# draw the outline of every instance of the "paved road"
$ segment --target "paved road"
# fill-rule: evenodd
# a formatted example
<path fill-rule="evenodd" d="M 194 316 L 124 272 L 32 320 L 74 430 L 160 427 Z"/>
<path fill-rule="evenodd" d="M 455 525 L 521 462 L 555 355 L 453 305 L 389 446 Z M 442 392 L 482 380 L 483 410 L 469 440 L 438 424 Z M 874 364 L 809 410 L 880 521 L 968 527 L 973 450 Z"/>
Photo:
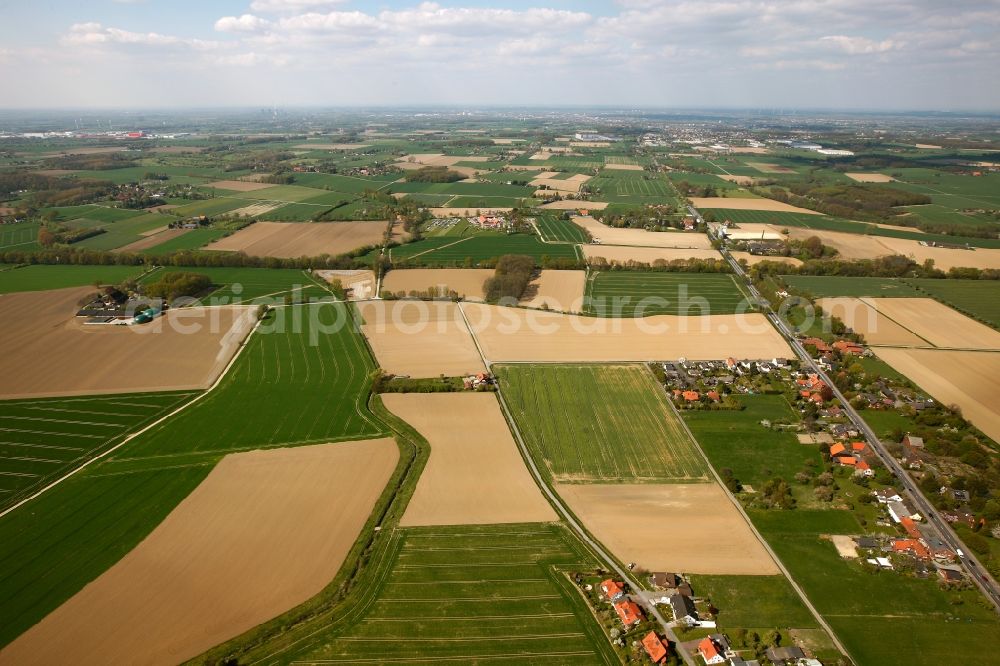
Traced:
<path fill-rule="evenodd" d="M 513 433 L 521 453 L 538 485 L 561 516 L 581 540 L 623 580 L 631 582 L 633 589 L 639 589 L 636 579 L 612 557 L 606 552 L 601 544 L 592 538 L 563 503 L 561 499 L 545 481 L 526 445 L 499 387 L 496 393 L 501 407 Z M 686 664 L 693 666 L 697 664 L 693 655 L 683 647 L 673 628 L 660 612 L 656 605 L 643 595 L 634 593 L 631 598 L 645 608 L 646 612 L 661 625 L 661 630 L 674 645 Z M 463 306 L 459 302 L 458 307 L 486 368 L 491 372 L 491 363 L 485 356 L 476 335 L 465 314 Z"/>
<path fill-rule="evenodd" d="M 850 404 L 828 375 L 821 369 L 804 348 L 786 322 L 770 309 L 739 263 L 723 248 L 722 253 L 733 269 L 744 281 L 752 296 L 764 306 L 768 318 L 787 340 L 798 357 L 831 388 L 835 396 L 842 404 L 842 408 L 854 424 L 865 436 L 887 469 L 895 475 L 899 483 L 910 497 L 919 513 L 927 519 L 927 523 L 937 529 L 941 538 L 951 550 L 963 552 L 961 563 L 982 593 L 994 604 L 995 610 L 1000 611 L 1000 587 L 975 556 L 933 506 L 924 496 L 921 490 L 898 461 L 891 455 L 872 429 Z M 699 221 L 704 221 L 694 207 L 688 208 Z"/>

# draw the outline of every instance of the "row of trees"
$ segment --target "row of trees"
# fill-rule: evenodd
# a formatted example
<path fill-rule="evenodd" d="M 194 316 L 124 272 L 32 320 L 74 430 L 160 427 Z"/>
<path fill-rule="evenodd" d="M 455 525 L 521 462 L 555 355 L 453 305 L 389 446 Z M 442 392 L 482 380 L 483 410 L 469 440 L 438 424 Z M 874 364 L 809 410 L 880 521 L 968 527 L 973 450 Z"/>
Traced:
<path fill-rule="evenodd" d="M 498 260 L 495 270 L 495 275 L 484 282 L 485 297 L 488 302 L 496 302 L 502 299 L 511 299 L 518 300 L 523 296 L 533 276 L 535 268 L 535 261 L 533 257 L 525 255 L 504 255 Z"/>

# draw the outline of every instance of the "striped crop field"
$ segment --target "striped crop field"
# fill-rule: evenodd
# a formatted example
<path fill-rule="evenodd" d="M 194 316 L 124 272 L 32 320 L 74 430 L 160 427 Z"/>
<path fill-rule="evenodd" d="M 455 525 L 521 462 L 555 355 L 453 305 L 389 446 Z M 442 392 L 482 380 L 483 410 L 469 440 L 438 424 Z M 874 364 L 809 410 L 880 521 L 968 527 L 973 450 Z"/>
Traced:
<path fill-rule="evenodd" d="M 192 392 L 173 392 L 46 399 L 0 401 L 0 510 L 8 507 L 117 443 L 126 435 L 141 428 L 193 396 Z"/>
<path fill-rule="evenodd" d="M 745 298 L 730 274 L 613 271 L 592 273 L 587 282 L 585 303 L 588 313 L 606 317 L 631 317 L 667 314 L 678 315 L 732 314 L 745 306 Z"/>
<path fill-rule="evenodd" d="M 707 479 L 707 470 L 703 459 L 666 400 L 665 395 L 648 370 L 640 365 L 507 365 L 497 370 L 502 390 L 534 459 L 540 462 L 554 482 L 695 482 Z"/>
<path fill-rule="evenodd" d="M 558 217 L 545 215 L 538 218 L 536 222 L 543 239 L 548 242 L 589 243 L 591 239 L 584 229 L 571 221 Z"/>
<path fill-rule="evenodd" d="M 558 524 L 512 524 L 504 525 L 409 528 L 393 534 L 395 557 L 378 590 L 367 590 L 367 614 L 335 636 L 322 632 L 286 658 L 309 663 L 483 663 L 620 664 L 583 598 L 563 572 L 593 565 Z"/>

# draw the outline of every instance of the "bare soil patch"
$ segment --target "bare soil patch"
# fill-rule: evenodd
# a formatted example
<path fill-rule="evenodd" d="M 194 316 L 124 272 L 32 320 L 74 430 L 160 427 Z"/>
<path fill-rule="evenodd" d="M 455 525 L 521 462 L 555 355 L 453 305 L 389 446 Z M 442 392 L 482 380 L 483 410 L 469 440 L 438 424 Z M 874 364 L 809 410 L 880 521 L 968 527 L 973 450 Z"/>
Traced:
<path fill-rule="evenodd" d="M 626 264 L 631 261 L 652 264 L 658 261 L 666 261 L 694 259 L 722 259 L 720 253 L 714 249 L 680 248 L 663 248 L 588 244 L 581 247 L 586 258 L 592 263 L 598 258 L 602 258 L 611 263 Z"/>
<path fill-rule="evenodd" d="M 880 313 L 863 300 L 849 297 L 819 299 L 817 302 L 824 312 L 843 321 L 849 328 L 864 336 L 868 343 L 877 345 L 929 346 L 928 342 Z"/>
<path fill-rule="evenodd" d="M 521 305 L 531 308 L 547 309 L 573 313 L 580 312 L 585 288 L 586 272 L 577 270 L 545 270 L 531 282 L 521 300 Z"/>
<path fill-rule="evenodd" d="M 256 309 L 248 306 L 174 309 L 148 324 L 132 326 L 83 325 L 75 316 L 80 299 L 96 292 L 90 287 L 10 294 L 0 297 L 0 348 L 8 350 L 0 360 L 0 399 L 12 398 L 206 388 L 218 377 L 256 321 Z"/>
<path fill-rule="evenodd" d="M 895 179 L 888 175 L 877 173 L 848 172 L 848 173 L 843 174 L 854 181 L 865 183 L 885 183 L 894 181 Z"/>
<path fill-rule="evenodd" d="M 347 293 L 348 301 L 365 300 L 375 296 L 376 284 L 376 277 L 373 271 L 369 270 L 316 270 L 317 276 L 329 283 L 338 279 Z"/>
<path fill-rule="evenodd" d="M 938 401 L 946 405 L 956 405 L 961 408 L 963 416 L 995 441 L 1000 442 L 1000 409 L 996 397 L 1000 392 L 1000 354 L 994 352 L 875 348 L 878 357 L 909 378 Z"/>
<path fill-rule="evenodd" d="M 730 253 L 738 260 L 743 259 L 751 266 L 765 261 L 779 262 L 793 266 L 800 266 L 803 262 L 798 259 L 793 257 L 773 256 L 755 255 L 748 252 L 738 251 L 734 251 Z"/>
<path fill-rule="evenodd" d="M 748 176 L 736 175 L 725 175 L 716 175 L 722 179 L 743 186 L 748 186 L 753 185 L 765 179 L 762 179 Z"/>
<path fill-rule="evenodd" d="M 75 155 L 83 155 L 106 154 L 122 152 L 126 150 L 126 147 L 114 146 L 97 146 L 93 147 L 74 147 L 61 150 L 43 153 L 44 156 Z"/>
<path fill-rule="evenodd" d="M 572 221 L 587 230 L 593 238 L 601 241 L 600 245 L 626 245 L 646 247 L 711 249 L 711 242 L 706 234 L 693 232 L 653 232 L 642 229 L 616 228 L 607 226 L 590 216 L 573 216 Z"/>
<path fill-rule="evenodd" d="M 915 146 L 916 148 L 925 149 L 940 149 L 943 147 L 939 145 L 917 143 Z"/>
<path fill-rule="evenodd" d="M 970 318 L 935 300 L 928 298 L 868 298 L 862 299 L 880 312 L 938 347 L 946 347 L 991 350 L 1000 350 L 1000 332 Z"/>
<path fill-rule="evenodd" d="M 236 216 L 253 217 L 265 214 L 280 207 L 283 204 L 270 202 L 259 202 L 229 212 L 228 215 Z M 321 211 L 321 208 L 317 208 L 317 212 Z"/>
<path fill-rule="evenodd" d="M 771 575 L 779 572 L 775 564 L 720 486 L 713 482 L 696 484 L 558 484 L 556 489 L 588 529 L 623 562 L 634 562 L 645 569 L 700 574 L 753 575 Z"/>
<path fill-rule="evenodd" d="M 606 202 L 588 201 L 568 199 L 546 203 L 539 207 L 543 209 L 568 210 L 603 210 L 610 204 Z"/>
<path fill-rule="evenodd" d="M 442 374 L 456 376 L 484 372 L 485 367 L 456 303 L 447 302 L 400 301 L 369 301 L 357 305 L 364 320 L 362 331 L 368 340 L 379 364 L 387 373 L 416 377 L 436 377 Z"/>
<path fill-rule="evenodd" d="M 752 167 L 764 173 L 775 173 L 780 174 L 795 173 L 793 169 L 779 165 L 770 163 L 754 162 L 747 162 L 747 165 Z"/>
<path fill-rule="evenodd" d="M 231 235 L 207 245 L 206 250 L 242 252 L 250 256 L 273 257 L 293 257 L 343 254 L 359 248 L 380 243 L 388 223 L 384 221 L 352 221 L 348 222 L 302 223 L 257 222 Z"/>
<path fill-rule="evenodd" d="M 221 180 L 208 183 L 204 186 L 235 191 L 246 192 L 259 190 L 274 187 L 273 184 L 239 180 Z"/>
<path fill-rule="evenodd" d="M 480 524 L 553 521 L 558 519 L 527 470 L 494 395 L 487 393 L 457 393 L 453 394 L 383 394 L 382 399 L 387 408 L 416 429 L 430 443 L 431 453 L 413 496 L 400 522 L 401 526 Z"/>
<path fill-rule="evenodd" d="M 610 170 L 640 171 L 644 170 L 644 167 L 641 165 L 629 164 L 605 164 L 603 168 Z"/>
<path fill-rule="evenodd" d="M 721 197 L 695 197 L 690 199 L 695 208 L 719 209 L 754 210 L 776 212 L 790 212 L 819 215 L 818 212 L 798 207 L 771 199 L 765 198 Z"/>
<path fill-rule="evenodd" d="M 187 233 L 189 229 L 178 228 L 172 229 L 166 228 L 162 228 L 156 233 L 150 234 L 139 240 L 116 249 L 115 252 L 135 252 L 147 249 L 155 246 L 159 244 Z"/>
<path fill-rule="evenodd" d="M 357 143 L 306 143 L 293 146 L 297 149 L 314 150 L 355 150 L 370 147 L 371 144 Z"/>
<path fill-rule="evenodd" d="M 533 310 L 468 303 L 462 305 L 486 357 L 492 362 L 624 362 L 679 359 L 702 360 L 733 358 L 756 359 L 789 358 L 791 353 L 786 343 L 761 314 L 690 316 L 657 315 L 639 319 L 586 317 Z"/>
<path fill-rule="evenodd" d="M 830 535 L 829 537 L 841 558 L 854 559 L 858 557 L 856 545 L 852 537 L 845 535 Z"/>
<path fill-rule="evenodd" d="M 201 484 L 171 512 L 153 532 L 119 562 L 2 651 L 3 662 L 26 664 L 66 663 L 83 664 L 136 663 L 168 665 L 183 662 L 290 609 L 320 592 L 336 575 L 390 477 L 398 459 L 398 449 L 392 438 L 232 454 L 224 457 Z"/>
<path fill-rule="evenodd" d="M 467 300 L 477 300 L 481 302 L 484 298 L 483 283 L 495 273 L 492 269 L 396 269 L 384 274 L 382 286 L 384 291 L 395 293 L 400 291 L 408 293 L 411 291 L 424 292 L 432 290 L 445 297 L 451 289 Z"/>

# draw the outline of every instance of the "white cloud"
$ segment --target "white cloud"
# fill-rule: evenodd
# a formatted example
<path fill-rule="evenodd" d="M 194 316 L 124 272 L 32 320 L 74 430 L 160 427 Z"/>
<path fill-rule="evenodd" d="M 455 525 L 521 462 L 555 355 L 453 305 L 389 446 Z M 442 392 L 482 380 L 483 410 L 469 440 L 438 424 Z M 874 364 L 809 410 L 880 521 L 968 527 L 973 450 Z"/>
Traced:
<path fill-rule="evenodd" d="M 272 25 L 269 21 L 250 14 L 245 14 L 238 17 L 229 16 L 218 19 L 214 26 L 215 30 L 221 32 L 259 32 L 264 30 Z"/>
<path fill-rule="evenodd" d="M 843 35 L 822 36 L 821 41 L 835 46 L 847 54 L 852 55 L 882 53 L 902 48 L 903 43 L 890 39 L 886 39 L 878 42 L 864 37 L 851 37 Z"/>
<path fill-rule="evenodd" d="M 292 12 L 299 12 L 309 10 L 314 10 L 328 8 L 342 4 L 347 0 L 252 0 L 250 7 L 251 10 L 265 13 Z"/>

